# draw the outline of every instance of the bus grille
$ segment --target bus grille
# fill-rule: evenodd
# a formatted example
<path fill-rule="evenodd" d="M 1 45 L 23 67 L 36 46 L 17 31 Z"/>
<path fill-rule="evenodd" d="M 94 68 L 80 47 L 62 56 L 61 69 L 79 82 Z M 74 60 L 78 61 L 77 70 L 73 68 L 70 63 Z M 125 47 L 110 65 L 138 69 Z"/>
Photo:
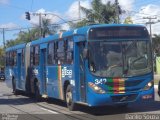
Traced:
<path fill-rule="evenodd" d="M 104 84 L 108 87 L 107 88 L 108 93 L 114 93 L 115 94 L 128 92 L 132 92 L 141 90 L 141 88 L 140 87 L 136 87 L 141 83 L 142 83 L 143 80 L 135 80 L 131 81 L 123 80 L 118 80 L 120 81 L 114 80 L 116 81 L 109 81 Z"/>
<path fill-rule="evenodd" d="M 124 95 L 116 96 L 111 96 L 113 102 L 127 102 L 134 101 L 136 99 L 137 95 L 138 94 L 132 94 L 128 95 Z"/>

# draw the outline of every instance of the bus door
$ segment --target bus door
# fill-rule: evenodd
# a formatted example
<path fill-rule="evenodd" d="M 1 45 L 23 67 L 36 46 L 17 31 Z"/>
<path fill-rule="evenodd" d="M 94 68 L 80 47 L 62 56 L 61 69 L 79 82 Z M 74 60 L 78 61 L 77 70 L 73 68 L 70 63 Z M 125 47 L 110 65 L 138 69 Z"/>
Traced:
<path fill-rule="evenodd" d="M 82 102 L 85 102 L 86 100 L 86 88 L 85 73 L 85 63 L 83 57 L 83 51 L 85 46 L 84 42 L 80 42 L 78 43 L 79 53 L 79 71 L 80 85 L 80 98 Z"/>
<path fill-rule="evenodd" d="M 21 72 L 22 66 L 22 49 L 19 49 L 17 52 L 17 83 L 18 81 L 17 85 L 19 86 L 16 86 L 20 89 L 22 89 L 22 83 L 21 78 L 21 74 L 22 70 Z"/>
<path fill-rule="evenodd" d="M 46 54 L 47 56 L 46 50 L 47 52 L 46 48 L 47 44 L 43 44 L 39 47 L 41 47 L 40 52 L 40 67 L 41 71 L 40 69 L 41 73 L 40 72 L 41 79 L 42 93 L 43 94 L 47 94 L 47 87 L 46 74 Z"/>

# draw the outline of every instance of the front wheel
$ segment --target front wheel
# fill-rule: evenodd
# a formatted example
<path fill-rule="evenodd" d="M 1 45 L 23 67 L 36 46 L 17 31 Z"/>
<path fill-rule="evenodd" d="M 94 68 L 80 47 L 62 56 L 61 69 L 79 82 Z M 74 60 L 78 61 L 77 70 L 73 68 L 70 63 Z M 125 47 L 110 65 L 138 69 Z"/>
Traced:
<path fill-rule="evenodd" d="M 72 98 L 73 95 L 71 85 L 68 85 L 66 91 L 66 96 L 65 94 L 66 99 L 66 103 L 68 108 L 70 109 L 68 110 L 74 111 L 76 109 L 76 105 L 73 101 L 73 96 Z"/>
<path fill-rule="evenodd" d="M 159 80 L 158 87 L 158 94 L 160 97 L 160 82 Z"/>

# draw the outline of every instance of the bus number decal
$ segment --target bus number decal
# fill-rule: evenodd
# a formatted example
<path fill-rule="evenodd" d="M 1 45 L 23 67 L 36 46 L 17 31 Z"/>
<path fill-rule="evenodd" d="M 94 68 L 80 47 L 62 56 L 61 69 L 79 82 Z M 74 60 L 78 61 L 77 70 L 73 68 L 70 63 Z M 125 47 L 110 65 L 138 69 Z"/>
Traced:
<path fill-rule="evenodd" d="M 101 84 L 103 84 L 107 82 L 107 79 L 103 78 L 105 79 L 95 79 L 95 83 L 96 85 Z"/>
<path fill-rule="evenodd" d="M 67 76 L 67 77 L 72 78 L 72 70 L 68 70 L 67 67 L 63 67 L 62 72 L 62 76 L 63 78 Z"/>

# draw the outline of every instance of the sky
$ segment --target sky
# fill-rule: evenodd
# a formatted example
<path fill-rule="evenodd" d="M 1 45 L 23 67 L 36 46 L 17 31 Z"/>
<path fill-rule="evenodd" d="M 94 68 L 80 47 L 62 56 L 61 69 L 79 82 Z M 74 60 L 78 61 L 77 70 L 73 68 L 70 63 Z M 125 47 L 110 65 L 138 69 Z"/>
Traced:
<path fill-rule="evenodd" d="M 39 20 L 38 16 L 32 15 L 31 16 L 31 20 L 29 21 L 25 19 L 25 12 L 29 11 L 31 13 L 50 13 L 46 16 L 42 16 L 50 19 L 53 24 L 60 23 L 65 22 L 63 21 L 75 20 L 79 19 L 78 0 L 0 0 L 0 28 L 5 28 L 9 29 L 12 31 L 5 31 L 5 38 L 6 40 L 15 38 L 20 30 L 23 30 L 23 28 L 27 28 L 35 26 L 39 24 Z M 157 18 L 152 20 L 155 24 L 152 25 L 152 34 L 160 34 L 160 0 L 118 0 L 120 5 L 122 9 L 126 11 L 121 17 L 121 21 L 125 21 L 123 20 L 128 16 L 130 16 L 135 24 L 140 24 L 145 25 L 149 30 L 149 25 L 144 24 L 149 21 L 147 20 L 149 19 L 143 19 L 144 17 L 148 17 Z M 90 4 L 92 0 L 81 0 L 80 2 L 81 6 L 88 8 L 91 8 L 91 4 Z M 1 29 L 0 30 L 0 45 L 2 45 L 3 36 L 2 35 Z M 113 4 L 115 0 L 101 0 L 104 4 L 109 1 Z M 69 26 L 66 24 L 64 24 L 63 27 L 64 30 L 68 30 Z M 83 18 L 84 16 L 82 12 L 81 13 L 81 17 Z M 53 15 L 56 15 L 60 17 L 60 18 L 57 17 Z M 17 30 L 13 30 L 14 29 L 19 29 Z M 64 20 L 60 19 L 61 18 L 64 18 L 62 19 Z"/>

